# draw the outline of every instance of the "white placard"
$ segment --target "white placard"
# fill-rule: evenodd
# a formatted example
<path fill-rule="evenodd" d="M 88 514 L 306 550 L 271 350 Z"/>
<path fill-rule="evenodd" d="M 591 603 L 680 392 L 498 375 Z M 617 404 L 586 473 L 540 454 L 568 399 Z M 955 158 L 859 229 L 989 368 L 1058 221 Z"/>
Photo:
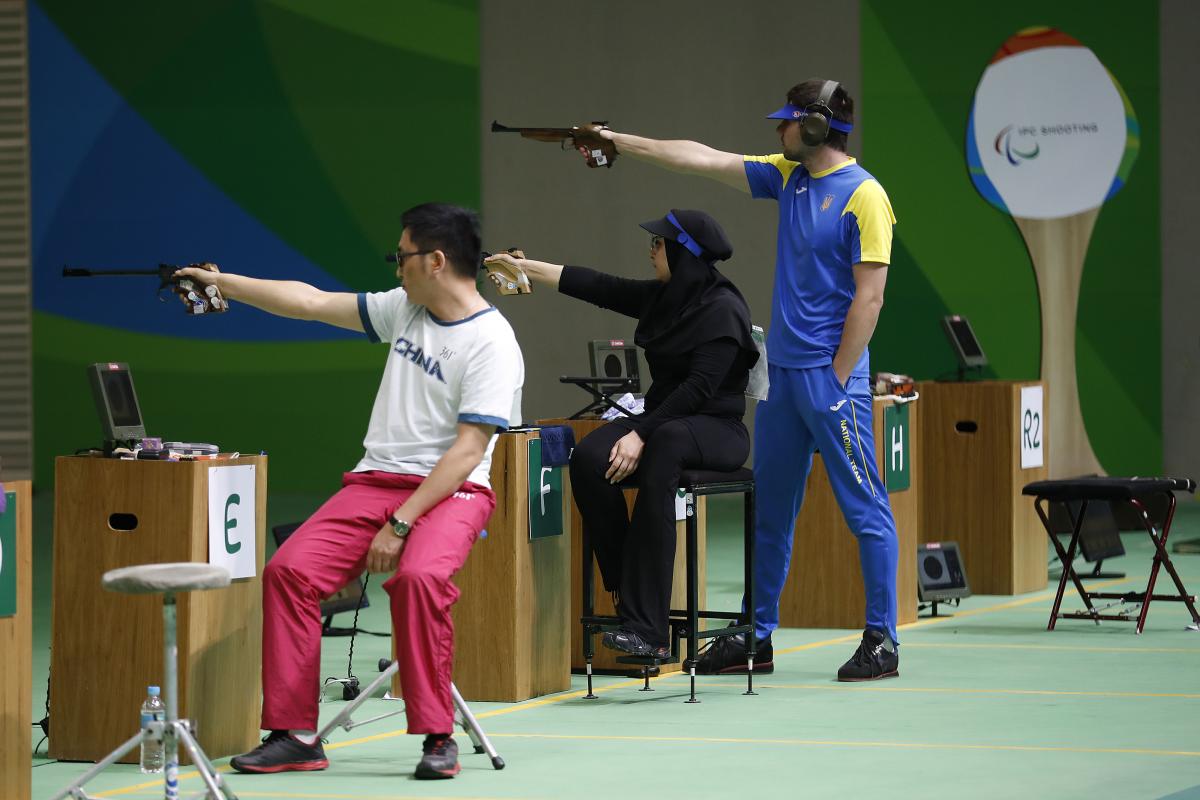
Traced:
<path fill-rule="evenodd" d="M 972 145 L 986 176 L 1012 216 L 1041 219 L 1061 218 L 1099 207 L 1114 189 L 1114 180 L 1127 147 L 1128 123 L 1122 96 L 1107 70 L 1088 48 L 1059 46 L 1025 50 L 989 64 L 977 89 L 971 118 Z"/>
<path fill-rule="evenodd" d="M 1042 467 L 1044 463 L 1044 446 L 1046 434 L 1043 406 L 1043 386 L 1028 386 L 1021 389 L 1020 415 L 1018 421 L 1018 435 L 1020 439 L 1021 457 L 1021 468 L 1026 469 Z"/>
<path fill-rule="evenodd" d="M 214 467 L 209 470 L 208 519 L 209 563 L 227 568 L 234 579 L 256 576 L 256 481 L 255 464 L 235 466 Z"/>
<path fill-rule="evenodd" d="M 680 521 L 686 519 L 686 492 L 682 489 L 677 489 L 675 495 L 675 520 Z"/>

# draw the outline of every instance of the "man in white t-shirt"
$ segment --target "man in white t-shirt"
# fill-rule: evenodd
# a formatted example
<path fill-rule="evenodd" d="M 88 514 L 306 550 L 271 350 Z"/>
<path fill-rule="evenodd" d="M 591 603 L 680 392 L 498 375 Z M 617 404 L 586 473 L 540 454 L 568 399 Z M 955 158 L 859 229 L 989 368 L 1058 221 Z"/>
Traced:
<path fill-rule="evenodd" d="M 194 267 L 178 274 L 218 286 L 224 295 L 281 316 L 318 321 L 365 333 L 370 341 L 388 343 L 387 359 L 364 441 L 365 454 L 334 495 L 284 543 L 264 569 L 263 701 L 262 726 L 271 733 L 258 748 L 230 761 L 235 770 L 252 773 L 323 769 L 329 765 L 317 736 L 321 630 L 320 601 L 366 569 L 393 574 L 383 585 L 389 595 L 409 732 L 426 734 L 417 778 L 451 778 L 458 770 L 450 686 L 454 647 L 450 609 L 459 594 L 451 578 L 460 569 L 496 504 L 487 478 L 497 433 L 520 421 L 520 399 L 524 373 L 522 356 L 510 325 L 476 290 L 480 252 L 478 220 L 473 211 L 447 204 L 424 204 L 404 212 L 402 235 L 394 258 L 401 287 L 387 292 L 360 294 L 324 292 L 301 282 L 261 280 Z"/>

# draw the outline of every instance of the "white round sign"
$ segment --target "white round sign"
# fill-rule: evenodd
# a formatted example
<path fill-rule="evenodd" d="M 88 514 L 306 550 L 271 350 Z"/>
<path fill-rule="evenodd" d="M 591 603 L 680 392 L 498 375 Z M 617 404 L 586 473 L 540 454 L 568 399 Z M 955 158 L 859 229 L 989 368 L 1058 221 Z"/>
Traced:
<path fill-rule="evenodd" d="M 1016 217 L 1039 219 L 1061 218 L 1096 208 L 1121 186 L 1137 151 L 1136 119 L 1111 75 L 1090 50 L 1055 30 L 1054 44 L 1029 48 L 999 56 L 987 67 L 977 87 L 967 137 L 968 160 L 973 181 L 985 199 Z M 1006 46 L 1022 37 L 1024 32 L 1006 42 Z"/>

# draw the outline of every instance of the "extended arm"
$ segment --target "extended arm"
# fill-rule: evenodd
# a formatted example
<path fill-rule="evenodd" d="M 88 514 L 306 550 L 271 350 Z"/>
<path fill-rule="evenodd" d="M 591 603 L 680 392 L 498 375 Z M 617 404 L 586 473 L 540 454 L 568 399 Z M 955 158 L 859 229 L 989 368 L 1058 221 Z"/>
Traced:
<path fill-rule="evenodd" d="M 360 332 L 364 331 L 358 311 L 356 294 L 324 291 L 302 282 L 257 279 L 218 271 L 214 265 L 207 265 L 211 268 L 186 267 L 178 271 L 176 276 L 185 276 L 205 285 L 216 285 L 226 298 L 241 301 L 275 315 L 295 319 L 317 321 Z"/>
<path fill-rule="evenodd" d="M 462 486 L 472 472 L 481 462 L 495 428 L 491 425 L 459 422 L 455 440 L 410 497 L 391 516 L 415 526 L 423 515 Z M 389 522 L 384 524 L 373 541 L 367 557 L 367 569 L 372 572 L 390 572 L 396 568 L 405 540 L 396 536 Z"/>
<path fill-rule="evenodd" d="M 848 311 L 840 344 L 833 361 L 833 369 L 839 381 L 844 385 L 872 337 L 883 303 L 887 272 L 887 264 L 871 262 L 863 262 L 854 265 L 853 272 L 856 285 L 855 295 Z"/>
<path fill-rule="evenodd" d="M 604 138 L 612 140 L 620 154 L 629 156 L 675 172 L 697 175 L 715 180 L 746 193 L 750 191 L 743 165 L 743 156 L 718 150 L 698 142 L 687 140 L 659 140 L 602 129 L 599 134 Z"/>

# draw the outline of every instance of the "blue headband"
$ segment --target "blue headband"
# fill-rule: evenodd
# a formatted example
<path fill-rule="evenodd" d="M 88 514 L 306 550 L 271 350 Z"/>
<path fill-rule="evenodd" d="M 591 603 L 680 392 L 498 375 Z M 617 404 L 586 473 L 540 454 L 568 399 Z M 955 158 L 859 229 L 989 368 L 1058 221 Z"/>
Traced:
<path fill-rule="evenodd" d="M 790 103 L 771 114 L 767 115 L 767 119 L 798 120 L 802 119 L 809 113 L 808 109 L 813 108 L 816 104 L 801 108 Z M 829 113 L 829 125 L 831 129 L 848 134 L 852 131 L 853 125 L 833 118 Z M 820 105 L 815 107 L 819 109 Z"/>
<path fill-rule="evenodd" d="M 698 258 L 703 258 L 703 249 L 684 229 L 671 211 L 666 215 L 666 219 L 680 232 L 676 241 Z"/>

